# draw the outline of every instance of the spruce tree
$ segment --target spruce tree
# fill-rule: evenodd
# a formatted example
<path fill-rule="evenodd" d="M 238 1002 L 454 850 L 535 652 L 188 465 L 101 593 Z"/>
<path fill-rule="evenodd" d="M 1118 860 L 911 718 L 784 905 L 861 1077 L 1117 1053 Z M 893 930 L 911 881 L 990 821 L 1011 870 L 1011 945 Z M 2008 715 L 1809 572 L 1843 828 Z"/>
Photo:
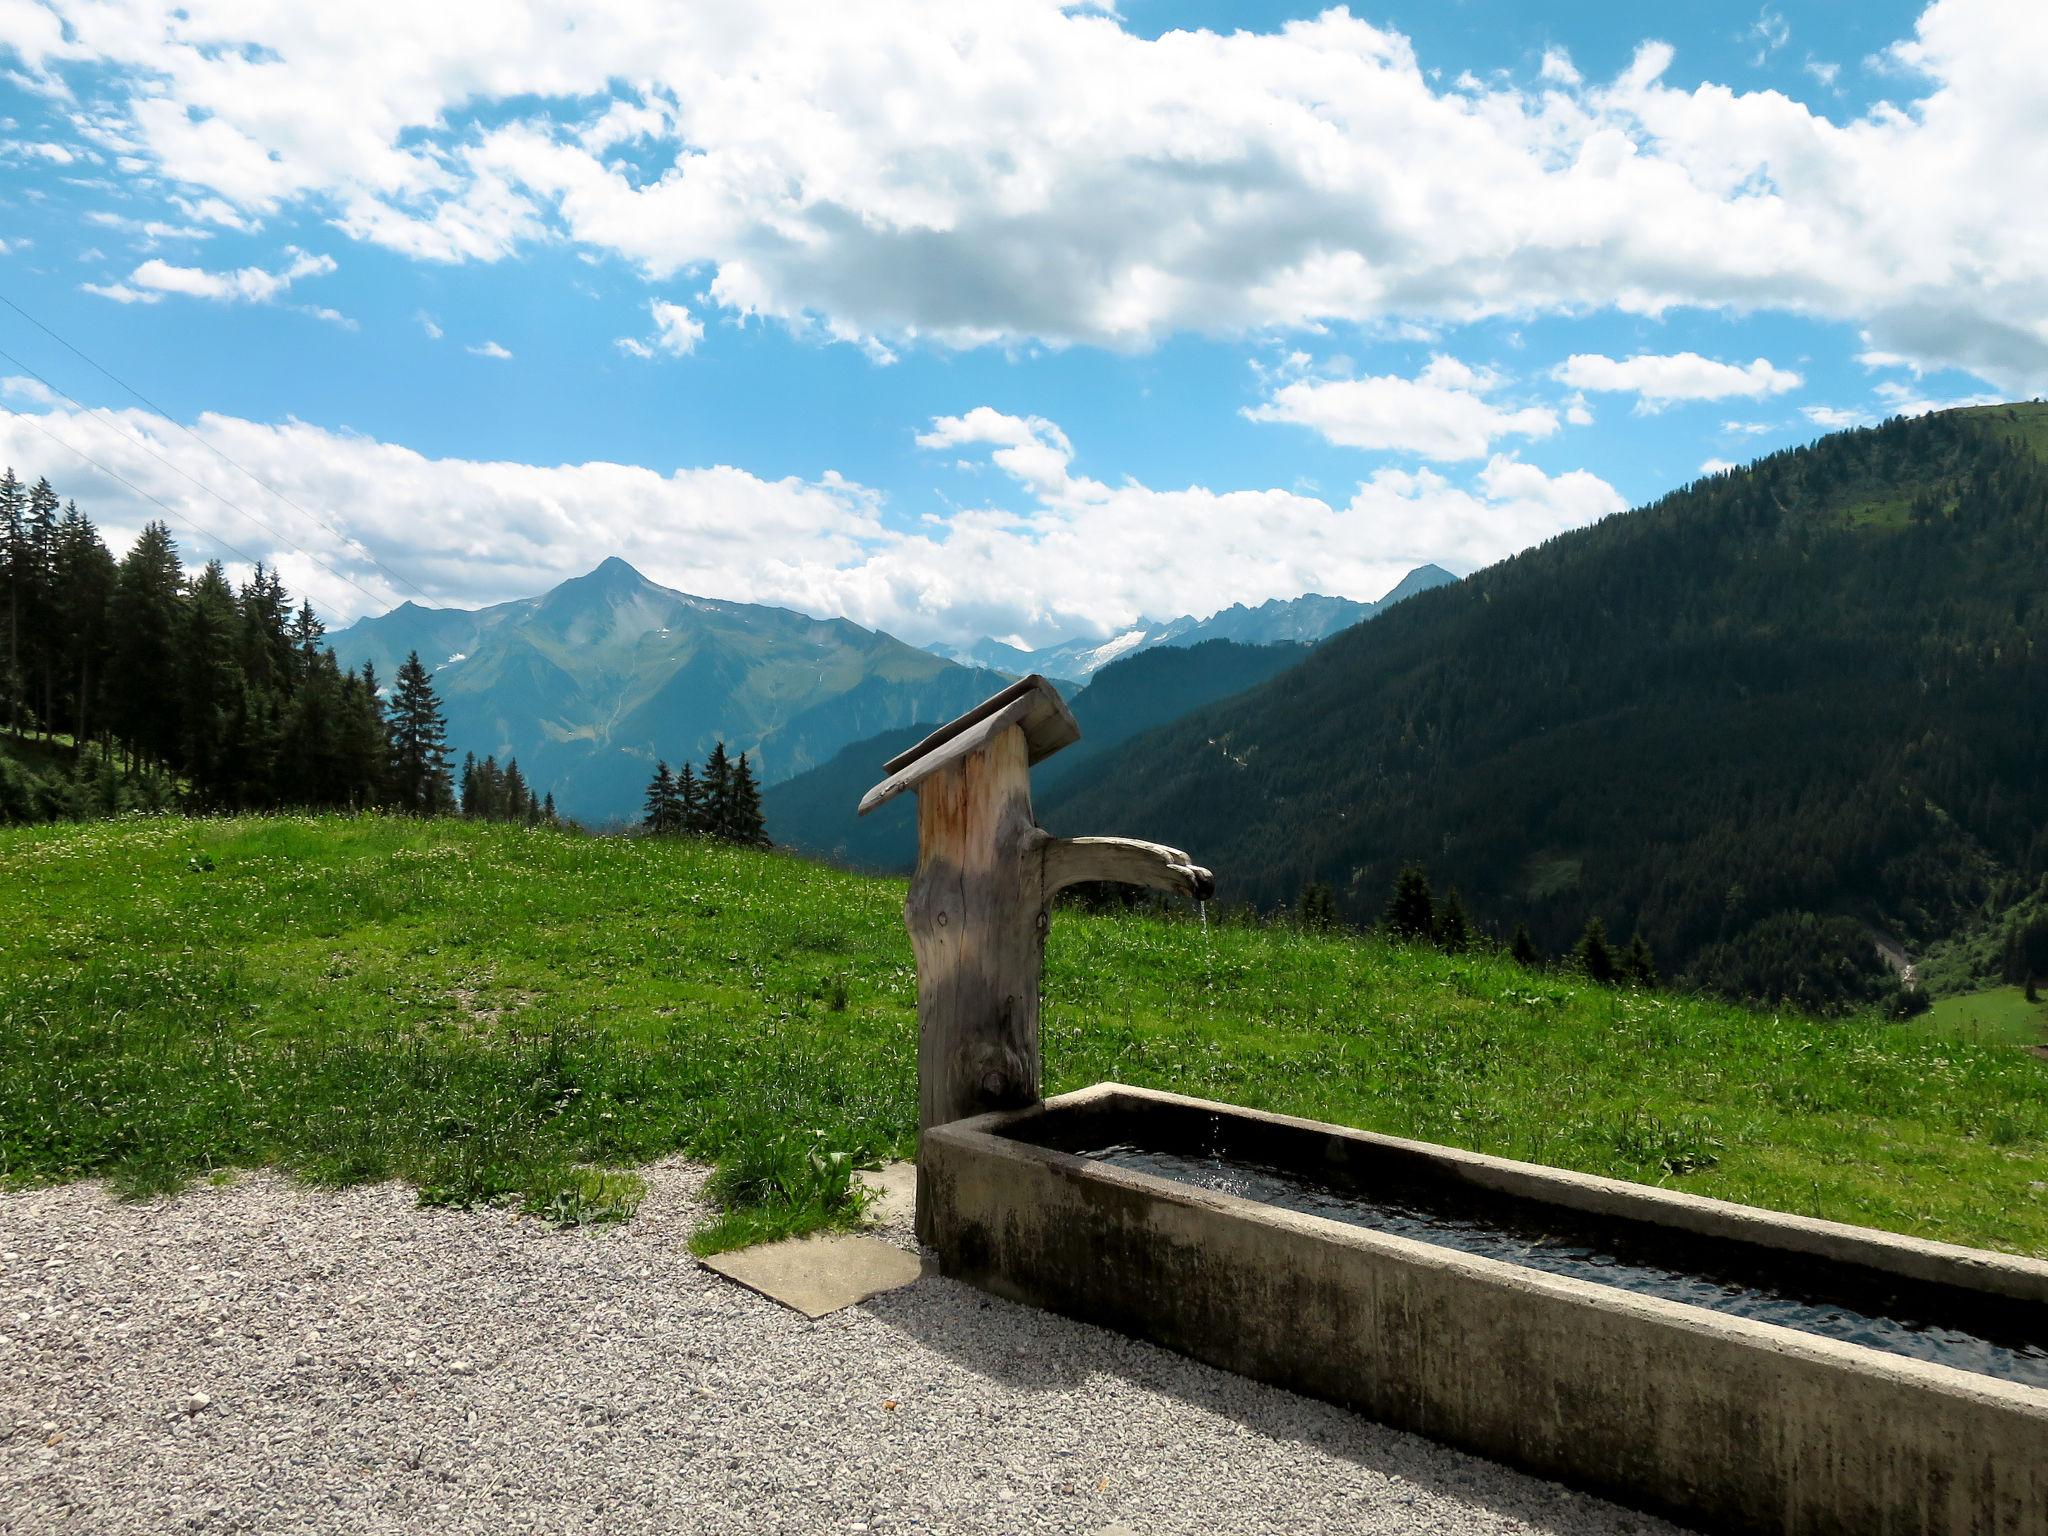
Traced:
<path fill-rule="evenodd" d="M 649 834 L 658 836 L 667 835 L 679 830 L 676 824 L 678 806 L 676 780 L 665 760 L 658 760 L 656 772 L 650 781 L 645 796 L 642 826 Z"/>
<path fill-rule="evenodd" d="M 22 723 L 20 716 L 25 685 L 20 647 L 24 616 L 30 585 L 30 559 L 27 520 L 27 493 L 10 465 L 0 476 L 0 604 L 4 604 L 4 613 L 0 613 L 0 643 L 6 648 L 0 656 L 0 708 L 10 729 L 20 730 Z"/>
<path fill-rule="evenodd" d="M 1448 954 L 1461 954 L 1470 947 L 1471 935 L 1469 920 L 1455 887 L 1449 890 L 1436 919 L 1436 942 Z"/>
<path fill-rule="evenodd" d="M 111 728 L 124 738 L 131 759 L 162 768 L 171 764 L 179 735 L 178 704 L 179 640 L 182 573 L 168 526 L 159 521 L 146 525 L 117 568 L 108 626 L 111 655 L 108 673 Z"/>
<path fill-rule="evenodd" d="M 479 796 L 478 766 L 473 752 L 466 752 L 459 782 L 459 802 L 461 813 L 466 819 L 480 819 L 482 812 Z"/>
<path fill-rule="evenodd" d="M 1511 939 L 1510 952 L 1516 963 L 1527 969 L 1539 969 L 1542 964 L 1542 958 L 1524 922 L 1517 922 Z"/>
<path fill-rule="evenodd" d="M 733 841 L 748 846 L 765 847 L 769 845 L 759 791 L 746 754 L 742 751 L 733 770 L 731 782 L 728 837 Z"/>
<path fill-rule="evenodd" d="M 1641 932 L 1637 931 L 1633 935 L 1619 963 L 1620 975 L 1630 986 L 1645 989 L 1654 989 L 1660 984 L 1660 977 L 1652 952 Z"/>
<path fill-rule="evenodd" d="M 182 609 L 178 648 L 180 748 L 183 767 L 201 804 L 216 809 L 233 804 L 229 788 L 238 771 L 232 759 L 237 709 L 241 701 L 242 675 L 237 665 L 239 618 L 223 567 L 218 560 L 209 562 L 194 579 Z"/>
<path fill-rule="evenodd" d="M 525 780 L 518 767 L 516 757 L 508 757 L 501 784 L 500 819 L 511 821 L 525 821 L 528 817 L 529 792 Z"/>
<path fill-rule="evenodd" d="M 1590 980 L 1602 985 L 1612 985 L 1617 979 L 1617 969 L 1607 940 L 1604 922 L 1595 914 L 1589 920 L 1573 952 L 1574 965 Z"/>
<path fill-rule="evenodd" d="M 40 478 L 27 494 L 27 569 L 22 643 L 24 683 L 28 702 L 37 715 L 42 732 L 47 735 L 53 727 L 58 661 L 55 578 L 59 499 L 47 478 Z"/>
<path fill-rule="evenodd" d="M 447 761 L 446 727 L 429 673 L 414 650 L 399 668 L 395 691 L 387 710 L 391 790 L 394 807 L 410 815 L 427 816 L 442 815 L 453 808 L 453 797 Z"/>
<path fill-rule="evenodd" d="M 732 778 L 731 767 L 723 741 L 718 740 L 706 761 L 701 778 L 702 814 L 703 830 L 710 836 L 723 838 L 731 836 L 732 814 Z"/>
<path fill-rule="evenodd" d="M 1338 913 L 1333 891 L 1328 883 L 1312 879 L 1302 887 L 1297 900 L 1297 916 L 1302 927 L 1317 931 L 1326 931 L 1335 927 L 1338 919 Z"/>
<path fill-rule="evenodd" d="M 679 820 L 678 830 L 688 834 L 700 835 L 706 832 L 702 788 L 692 764 L 685 760 L 675 778 L 675 790 Z"/>
<path fill-rule="evenodd" d="M 1383 913 L 1382 924 L 1389 934 L 1397 939 L 1411 942 L 1430 939 L 1435 925 L 1434 901 L 1427 875 L 1420 866 L 1411 864 L 1401 870 Z"/>
<path fill-rule="evenodd" d="M 62 687 L 69 699 L 63 718 L 74 739 L 74 755 L 81 758 L 87 741 L 100 724 L 96 693 L 101 684 L 107 632 L 107 610 L 115 585 L 115 563 L 91 522 L 73 505 L 68 506 L 57 533 L 53 583 L 55 599 L 55 636 L 64 674 Z"/>
<path fill-rule="evenodd" d="M 557 824 L 558 816 L 552 791 L 548 790 L 545 794 L 542 805 L 542 818 L 547 825 L 552 826 Z"/>

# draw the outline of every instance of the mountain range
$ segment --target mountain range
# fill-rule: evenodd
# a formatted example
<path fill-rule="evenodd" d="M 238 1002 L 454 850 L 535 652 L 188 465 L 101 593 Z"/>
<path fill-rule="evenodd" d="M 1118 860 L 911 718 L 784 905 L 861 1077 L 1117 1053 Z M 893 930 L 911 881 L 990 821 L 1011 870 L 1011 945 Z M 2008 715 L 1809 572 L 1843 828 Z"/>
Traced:
<path fill-rule="evenodd" d="M 552 791 L 563 813 L 599 823 L 634 816 L 657 758 L 701 760 L 718 739 L 749 755 L 765 785 L 826 761 L 849 741 L 911 722 L 957 715 L 1003 685 L 1003 678 L 944 659 L 843 619 L 818 619 L 779 608 L 696 597 L 660 586 L 614 557 L 543 595 L 472 610 L 428 608 L 409 603 L 335 633 L 329 641 L 345 667 L 371 663 L 387 683 L 412 650 L 432 668 L 454 751 L 517 758 L 530 784 Z"/>
<path fill-rule="evenodd" d="M 990 669 L 1014 677 L 1035 673 L 1070 683 L 1089 681 L 1101 668 L 1148 650 L 1164 647 L 1190 647 L 1220 639 L 1253 646 L 1287 643 L 1312 645 L 1368 619 L 1408 597 L 1458 579 L 1434 564 L 1415 568 L 1378 601 L 1363 601 L 1314 593 L 1291 599 L 1273 599 L 1254 607 L 1237 603 L 1203 620 L 1187 615 L 1168 621 L 1140 620 L 1137 624 L 1106 639 L 1074 639 L 1031 651 L 988 637 L 965 646 L 934 644 L 926 648 L 960 664 Z"/>
<path fill-rule="evenodd" d="M 697 597 L 658 585 L 621 559 L 613 558 L 542 595 L 471 610 L 406 604 L 330 635 L 338 660 L 352 671 L 370 663 L 387 683 L 414 650 L 432 670 L 454 752 L 517 758 L 528 783 L 553 793 L 562 813 L 600 825 L 634 817 L 657 759 L 701 761 L 716 740 L 748 754 L 765 788 L 828 764 L 853 742 L 921 735 L 1003 687 L 1010 674 L 944 657 L 842 619 L 816 619 L 787 609 Z M 1098 724 L 1089 751 L 1260 679 L 1306 653 L 1294 635 L 1319 636 L 1350 611 L 1374 615 L 1403 591 L 1453 577 L 1427 566 L 1377 605 L 1312 595 L 1144 632 L 1135 652 L 1169 648 L 1193 662 L 1148 673 L 1151 697 Z M 1200 637 L 1207 628 L 1276 637 L 1278 644 L 1218 646 Z M 801 795 L 770 804 L 770 832 L 781 836 L 777 811 L 808 827 Z"/>

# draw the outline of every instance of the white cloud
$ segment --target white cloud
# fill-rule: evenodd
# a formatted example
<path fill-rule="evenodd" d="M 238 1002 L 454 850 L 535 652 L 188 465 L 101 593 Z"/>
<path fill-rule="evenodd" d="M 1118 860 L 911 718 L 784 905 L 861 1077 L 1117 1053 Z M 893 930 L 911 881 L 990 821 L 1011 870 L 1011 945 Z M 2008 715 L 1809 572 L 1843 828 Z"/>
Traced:
<path fill-rule="evenodd" d="M 444 337 L 444 329 L 425 309 L 418 310 L 415 317 L 428 339 L 438 341 Z"/>
<path fill-rule="evenodd" d="M 1253 421 L 1292 423 L 1309 427 L 1333 444 L 1364 449 L 1413 453 L 1443 462 L 1484 457 L 1501 436 L 1546 437 L 1558 430 L 1558 414 L 1545 407 L 1506 408 L 1485 397 L 1500 381 L 1491 372 L 1476 370 L 1455 359 L 1438 354 L 1415 380 L 1390 375 L 1360 378 L 1297 379 L 1274 389 L 1266 401 L 1241 413 Z"/>
<path fill-rule="evenodd" d="M 1862 413 L 1852 410 L 1822 405 L 1809 405 L 1801 407 L 1801 414 L 1813 423 L 1829 431 L 1839 430 L 1860 424 L 1865 419 Z"/>
<path fill-rule="evenodd" d="M 1641 409 L 1656 410 L 1675 402 L 1765 397 L 1794 389 L 1804 381 L 1798 373 L 1779 368 L 1760 357 L 1745 365 L 1723 363 L 1689 351 L 1670 355 L 1640 354 L 1620 360 L 1597 354 L 1573 354 L 1553 372 L 1559 381 L 1581 390 L 1635 392 Z"/>
<path fill-rule="evenodd" d="M 1762 436 L 1772 431 L 1772 424 L 1765 422 L 1728 420 L 1723 422 L 1720 430 L 1725 434 L 1739 436 Z"/>
<path fill-rule="evenodd" d="M 303 506 L 351 532 L 433 600 L 474 604 L 534 593 L 614 552 L 684 591 L 846 616 L 915 640 L 1013 633 L 1040 643 L 1077 631 L 1108 636 L 1148 613 L 1212 610 L 1313 589 L 1375 597 L 1424 560 L 1469 568 L 1621 508 L 1615 490 L 1583 470 L 1554 476 L 1500 454 L 1461 482 L 1430 469 L 1376 471 L 1343 500 L 1284 489 L 1155 489 L 1127 479 L 1114 485 L 1073 473 L 1074 447 L 1054 422 L 981 408 L 934 420 L 920 438 L 935 453 L 986 452 L 1022 496 L 1021 511 L 983 505 L 916 520 L 888 510 L 876 492 L 829 472 L 812 480 L 766 480 L 728 465 L 668 473 L 613 463 L 538 465 L 429 457 L 402 446 L 294 421 L 274 425 L 209 415 L 193 423 L 196 434 Z M 149 412 L 80 413 L 14 388 L 15 410 L 0 410 L 0 462 L 37 466 L 121 540 L 161 512 L 116 481 L 62 457 L 34 422 L 255 557 L 277 560 L 288 582 L 337 617 L 407 597 L 350 545 L 264 495 L 193 439 Z M 378 597 L 367 598 L 259 528 L 239 521 L 177 471 L 260 515 Z M 194 556 L 215 552 L 179 531 Z"/>
<path fill-rule="evenodd" d="M 1718 458 L 1709 458 L 1700 465 L 1699 473 L 1704 476 L 1711 476 L 1725 473 L 1734 469 L 1738 466 L 1729 460 Z"/>
<path fill-rule="evenodd" d="M 472 355 L 494 360 L 511 360 L 513 353 L 495 340 L 487 340 L 479 344 L 470 345 L 465 349 Z"/>
<path fill-rule="evenodd" d="M 692 352 L 704 334 L 704 325 L 684 306 L 657 299 L 648 305 L 656 329 L 645 339 L 626 337 L 618 338 L 614 343 L 619 349 L 636 358 L 649 359 L 660 353 L 676 356 L 685 356 Z"/>
<path fill-rule="evenodd" d="M 213 271 L 151 259 L 136 267 L 124 281 L 105 285 L 83 283 L 84 290 L 123 303 L 155 303 L 168 294 L 232 303 L 270 303 L 288 291 L 298 279 L 332 273 L 338 264 L 329 256 L 292 251 L 292 260 L 284 269 L 274 272 L 253 266 L 230 271 Z"/>
<path fill-rule="evenodd" d="M 534 241 L 560 237 L 637 264 L 653 279 L 701 273 L 711 303 L 875 348 L 923 339 L 964 346 L 1027 339 L 1142 347 L 1182 329 L 1230 331 L 1352 322 L 1439 324 L 1505 314 L 1781 309 L 1860 325 L 1879 347 L 2029 391 L 2048 378 L 2048 288 L 2039 281 L 2048 199 L 2013 197 L 2012 188 L 2048 184 L 2048 122 L 2038 108 L 2048 12 L 2037 0 L 1935 0 L 1886 58 L 1902 98 L 1840 123 L 1781 92 L 1667 84 L 1674 50 L 1651 43 L 1614 79 L 1588 82 L 1557 52 L 1528 80 L 1440 81 L 1459 61 L 1418 58 L 1408 39 L 1336 8 L 1272 31 L 1131 33 L 1112 11 L 1041 0 L 970 6 L 919 0 L 883 7 L 763 0 L 738 24 L 722 6 L 621 6 L 592 26 L 575 0 L 535 0 L 480 27 L 450 26 L 436 6 L 383 7 L 371 25 L 336 30 L 321 7 L 55 0 L 10 14 L 13 50 L 32 79 L 97 94 L 79 133 L 190 199 L 212 199 L 247 219 L 301 204 L 358 238 L 431 261 L 497 260 Z M 1759 45 L 1778 46 L 1784 29 L 1773 11 L 1759 17 Z"/>

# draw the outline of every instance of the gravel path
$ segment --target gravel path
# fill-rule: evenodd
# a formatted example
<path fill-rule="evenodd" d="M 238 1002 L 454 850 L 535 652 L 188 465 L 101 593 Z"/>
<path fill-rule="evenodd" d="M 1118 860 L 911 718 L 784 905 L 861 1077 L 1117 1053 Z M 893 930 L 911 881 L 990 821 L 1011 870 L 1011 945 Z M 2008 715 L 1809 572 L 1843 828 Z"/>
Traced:
<path fill-rule="evenodd" d="M 701 1270 L 686 1251 L 702 1173 L 672 1164 L 649 1171 L 650 1195 L 634 1223 L 594 1233 L 559 1233 L 503 1212 L 425 1211 L 399 1186 L 320 1192 L 265 1174 L 148 1205 L 119 1205 L 95 1184 L 0 1195 L 0 1532 L 809 1532 L 1224 1533 L 1672 1533 L 1676 1528 L 1089 1327 L 995 1301 L 935 1276 L 815 1324 Z"/>

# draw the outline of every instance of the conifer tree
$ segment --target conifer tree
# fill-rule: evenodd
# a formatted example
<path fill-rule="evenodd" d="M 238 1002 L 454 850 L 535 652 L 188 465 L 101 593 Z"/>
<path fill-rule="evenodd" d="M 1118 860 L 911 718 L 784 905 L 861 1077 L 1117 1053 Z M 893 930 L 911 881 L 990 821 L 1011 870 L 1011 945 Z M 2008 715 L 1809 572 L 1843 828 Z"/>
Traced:
<path fill-rule="evenodd" d="M 55 573 L 59 499 L 47 478 L 39 478 L 26 497 L 27 572 L 23 619 L 23 680 L 28 702 L 37 715 L 43 734 L 50 732 L 55 711 L 55 688 L 57 671 Z"/>
<path fill-rule="evenodd" d="M 499 819 L 511 821 L 524 821 L 528 819 L 529 792 L 525 780 L 518 767 L 516 757 L 508 757 L 504 771 L 500 790 Z"/>
<path fill-rule="evenodd" d="M 175 546 L 165 523 L 148 523 L 117 567 L 114 597 L 109 611 L 111 727 L 125 739 L 131 760 L 162 768 L 171 762 L 179 734 L 178 640 L 182 575 Z"/>
<path fill-rule="evenodd" d="M 1304 884 L 1297 900 L 1297 917 L 1302 926 L 1315 931 L 1326 931 L 1335 927 L 1338 920 L 1338 912 L 1333 891 L 1327 882 L 1312 880 Z"/>
<path fill-rule="evenodd" d="M 681 829 L 677 825 L 679 808 L 676 781 L 665 759 L 658 761 L 656 771 L 647 788 L 642 825 L 647 832 L 655 836 L 669 835 Z"/>
<path fill-rule="evenodd" d="M 1435 924 L 1434 901 L 1427 875 L 1420 866 L 1411 864 L 1401 870 L 1383 913 L 1382 924 L 1389 934 L 1398 939 L 1409 941 L 1425 940 L 1431 937 Z"/>
<path fill-rule="evenodd" d="M 0 476 L 0 604 L 4 604 L 4 613 L 0 613 L 0 643 L 6 648 L 0 655 L 0 707 L 10 728 L 20 730 L 23 722 L 20 717 L 25 683 L 19 647 L 30 586 L 30 560 L 27 517 L 27 494 L 10 465 Z"/>
<path fill-rule="evenodd" d="M 412 815 L 433 816 L 453 809 L 453 797 L 447 761 L 446 727 L 430 675 L 415 650 L 399 668 L 394 695 L 387 710 L 392 797 L 395 808 Z"/>
<path fill-rule="evenodd" d="M 703 831 L 710 836 L 722 838 L 731 836 L 732 810 L 732 772 L 723 739 L 717 741 L 705 764 L 700 783 Z"/>
<path fill-rule="evenodd" d="M 542 804 L 542 818 L 547 825 L 552 826 L 557 824 L 558 816 L 552 791 L 550 790 L 545 793 Z"/>
<path fill-rule="evenodd" d="M 679 820 L 679 830 L 687 834 L 702 835 L 706 830 L 702 788 L 692 764 L 686 759 L 675 778 L 675 790 Z"/>
<path fill-rule="evenodd" d="M 1527 969 L 1539 969 L 1542 964 L 1542 957 L 1535 945 L 1525 923 L 1517 922 L 1510 943 L 1510 953 L 1516 963 Z"/>
<path fill-rule="evenodd" d="M 1619 963 L 1620 976 L 1629 986 L 1645 989 L 1654 989 L 1659 985 L 1660 977 L 1652 952 L 1641 932 L 1637 931 L 1633 935 Z"/>
<path fill-rule="evenodd" d="M 461 813 L 466 819 L 480 819 L 483 809 L 479 800 L 478 766 L 473 752 L 466 752 L 459 781 L 459 801 Z"/>
<path fill-rule="evenodd" d="M 1595 914 L 1589 920 L 1573 951 L 1574 964 L 1588 979 L 1602 985 L 1612 985 L 1617 979 L 1617 969 L 1607 940 L 1604 922 Z"/>
<path fill-rule="evenodd" d="M 106 645 L 107 611 L 115 584 L 115 564 L 92 523 L 71 504 L 58 528 L 53 576 L 55 600 L 55 637 L 63 675 L 61 688 L 68 697 L 65 721 L 74 739 L 74 756 L 82 757 L 87 740 L 100 723 L 95 694 L 99 688 Z"/>
<path fill-rule="evenodd" d="M 732 773 L 727 835 L 732 841 L 748 846 L 765 847 L 769 845 L 759 791 L 746 753 L 741 752 Z"/>
<path fill-rule="evenodd" d="M 1447 892 L 1446 898 L 1436 918 L 1435 936 L 1438 946 L 1449 954 L 1461 954 L 1471 946 L 1471 932 L 1469 920 L 1455 887 Z"/>

